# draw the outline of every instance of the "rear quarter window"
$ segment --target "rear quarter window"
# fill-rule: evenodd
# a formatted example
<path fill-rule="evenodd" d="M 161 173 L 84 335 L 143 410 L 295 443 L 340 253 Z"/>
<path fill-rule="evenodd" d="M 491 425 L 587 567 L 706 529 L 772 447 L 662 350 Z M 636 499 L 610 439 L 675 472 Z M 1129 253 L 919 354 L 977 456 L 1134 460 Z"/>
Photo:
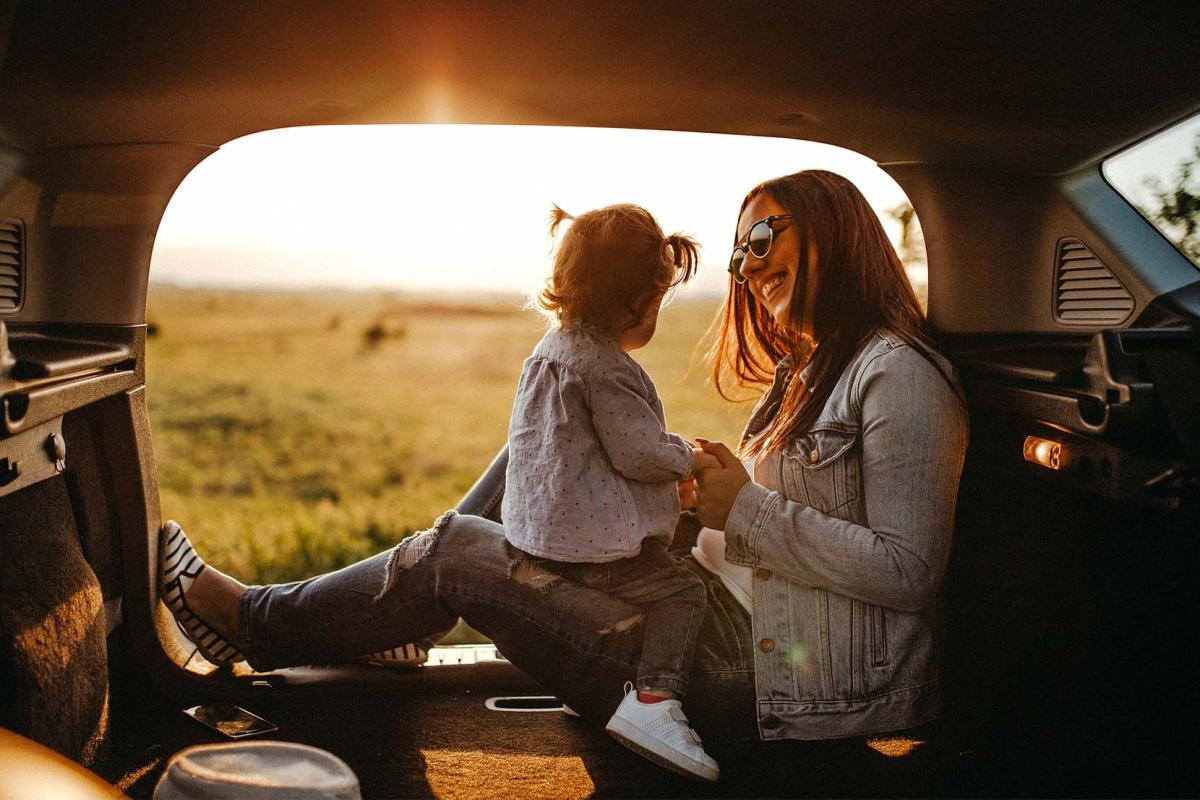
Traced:
<path fill-rule="evenodd" d="M 1196 266 L 1200 268 L 1200 114 L 1175 125 L 1108 159 L 1103 166 L 1103 173 L 1108 182 Z"/>

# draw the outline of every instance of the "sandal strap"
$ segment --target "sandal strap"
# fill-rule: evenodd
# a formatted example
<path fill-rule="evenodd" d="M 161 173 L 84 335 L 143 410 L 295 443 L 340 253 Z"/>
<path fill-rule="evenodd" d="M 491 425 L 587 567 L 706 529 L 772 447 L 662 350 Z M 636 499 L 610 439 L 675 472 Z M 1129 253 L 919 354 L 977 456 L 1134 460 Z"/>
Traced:
<path fill-rule="evenodd" d="M 192 611 L 186 599 L 186 590 L 207 565 L 195 552 L 183 530 L 175 522 L 168 522 L 159 541 L 162 552 L 160 559 L 162 600 L 171 612 L 180 628 L 206 659 L 218 665 L 224 666 L 243 660 L 244 656 L 237 648 L 222 637 Z"/>

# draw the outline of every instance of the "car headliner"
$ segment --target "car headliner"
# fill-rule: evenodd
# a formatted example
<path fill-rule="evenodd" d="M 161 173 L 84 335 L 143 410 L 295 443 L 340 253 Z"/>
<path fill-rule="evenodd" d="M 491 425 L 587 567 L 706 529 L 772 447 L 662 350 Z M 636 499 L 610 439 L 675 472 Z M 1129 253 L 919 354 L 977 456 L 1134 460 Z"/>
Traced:
<path fill-rule="evenodd" d="M 791 4 L 775 3 L 478 3 L 140 4 L 67 7 L 56 3 L 27 3 L 12 13 L 0 97 L 2 143 L 26 150 L 131 142 L 176 142 L 216 145 L 255 131 L 306 124 L 385 122 L 517 123 L 673 129 L 792 137 L 843 145 L 880 161 L 988 165 L 1034 173 L 1061 173 L 1088 163 L 1195 110 L 1200 102 L 1194 63 L 1200 4 L 982 3 Z"/>

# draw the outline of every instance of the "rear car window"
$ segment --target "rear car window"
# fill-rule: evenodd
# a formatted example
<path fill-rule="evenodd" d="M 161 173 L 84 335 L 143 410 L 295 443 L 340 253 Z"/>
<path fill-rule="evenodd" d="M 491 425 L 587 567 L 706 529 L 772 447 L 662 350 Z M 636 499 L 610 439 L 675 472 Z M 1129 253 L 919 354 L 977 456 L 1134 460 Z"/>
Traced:
<path fill-rule="evenodd" d="M 1103 174 L 1112 186 L 1135 207 L 1177 248 L 1200 268 L 1200 115 L 1196 115 L 1165 130 L 1107 160 L 1103 166 Z"/>
<path fill-rule="evenodd" d="M 923 236 L 904 191 L 868 158 L 839 148 L 791 140 L 642 131 L 458 126 L 329 126 L 259 133 L 228 143 L 198 166 L 182 183 L 165 212 L 154 246 L 148 307 L 147 379 L 163 514 L 182 521 L 198 550 L 248 584 L 284 581 L 340 567 L 389 547 L 454 504 L 503 445 L 522 362 L 545 330 L 545 322 L 527 303 L 549 272 L 552 244 L 545 220 L 553 202 L 574 213 L 614 202 L 641 202 L 671 231 L 697 236 L 703 247 L 700 273 L 664 310 L 655 339 L 636 356 L 653 376 L 666 407 L 668 426 L 686 435 L 735 440 L 748 409 L 722 401 L 705 380 L 707 369 L 693 356 L 724 295 L 740 197 L 757 181 L 805 168 L 833 169 L 856 182 L 876 209 L 923 299 L 926 285 Z"/>

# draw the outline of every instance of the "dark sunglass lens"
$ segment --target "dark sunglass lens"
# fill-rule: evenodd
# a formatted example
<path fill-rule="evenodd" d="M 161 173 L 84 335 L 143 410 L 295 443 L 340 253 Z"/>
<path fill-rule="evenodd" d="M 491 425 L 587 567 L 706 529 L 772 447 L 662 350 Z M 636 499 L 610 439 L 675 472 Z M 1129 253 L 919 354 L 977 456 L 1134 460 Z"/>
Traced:
<path fill-rule="evenodd" d="M 745 258 L 745 251 L 739 247 L 734 249 L 729 262 L 728 270 L 737 282 L 741 283 L 744 279 L 741 271 Z"/>
<path fill-rule="evenodd" d="M 764 220 L 756 223 L 749 232 L 747 243 L 749 249 L 756 257 L 761 258 L 766 256 L 772 243 L 773 233 L 769 223 Z"/>

